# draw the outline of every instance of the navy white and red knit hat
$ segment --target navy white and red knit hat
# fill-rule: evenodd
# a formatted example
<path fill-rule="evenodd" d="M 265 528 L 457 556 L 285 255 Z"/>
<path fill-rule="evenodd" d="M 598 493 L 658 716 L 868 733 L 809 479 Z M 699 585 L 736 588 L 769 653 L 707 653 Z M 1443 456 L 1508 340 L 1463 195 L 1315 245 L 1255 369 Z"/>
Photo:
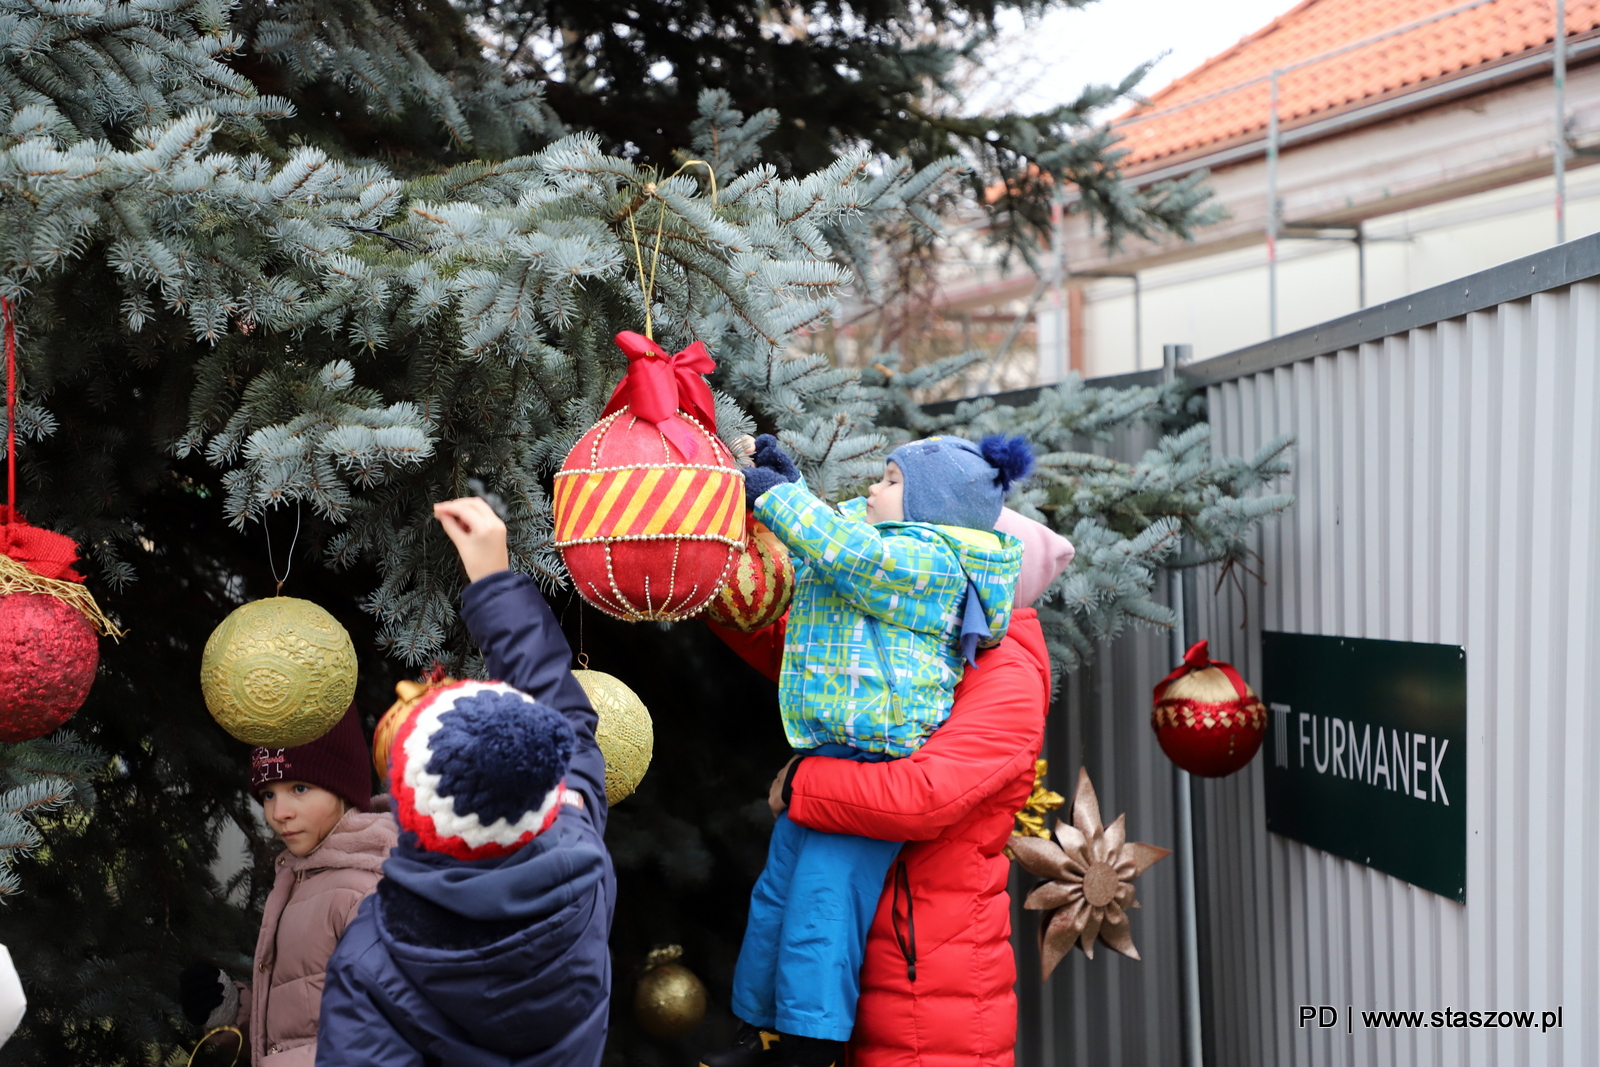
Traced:
<path fill-rule="evenodd" d="M 419 848 L 465 861 L 505 856 L 525 845 L 555 822 L 576 740 L 564 716 L 509 685 L 493 682 L 463 681 L 436 689 L 416 705 L 397 732 L 391 751 L 393 809 L 402 830 L 415 834 Z"/>

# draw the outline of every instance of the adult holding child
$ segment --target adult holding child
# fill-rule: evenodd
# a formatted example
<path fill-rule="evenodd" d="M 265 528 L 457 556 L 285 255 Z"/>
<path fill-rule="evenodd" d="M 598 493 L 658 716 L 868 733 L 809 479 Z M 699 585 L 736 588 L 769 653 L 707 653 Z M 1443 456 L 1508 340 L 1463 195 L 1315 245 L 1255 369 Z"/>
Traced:
<path fill-rule="evenodd" d="M 1073 547 L 1051 529 L 1006 509 L 995 526 L 1023 541 L 1022 563 L 1009 630 L 998 646 L 981 652 L 958 686 L 950 716 L 919 750 L 903 759 L 876 763 L 797 757 L 777 774 L 769 796 L 772 810 L 811 830 L 906 842 L 890 870 L 868 932 L 855 1026 L 841 1063 L 857 1067 L 1010 1067 L 1016 1036 L 1015 964 L 1010 944 L 1009 862 L 1002 851 L 1033 782 L 1033 765 L 1042 744 L 1051 686 L 1048 650 L 1032 604 L 1071 563 Z M 782 664 L 784 622 L 752 635 L 712 626 L 751 665 L 776 680 Z"/>

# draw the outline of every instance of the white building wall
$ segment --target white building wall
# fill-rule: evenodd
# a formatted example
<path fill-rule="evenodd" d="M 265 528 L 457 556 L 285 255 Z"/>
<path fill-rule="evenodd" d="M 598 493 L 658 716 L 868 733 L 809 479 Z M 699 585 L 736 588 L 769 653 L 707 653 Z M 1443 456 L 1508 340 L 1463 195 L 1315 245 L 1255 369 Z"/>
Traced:
<path fill-rule="evenodd" d="M 1264 246 L 1258 245 L 1143 271 L 1140 276 L 1142 351 L 1135 354 L 1132 283 L 1120 278 L 1085 282 L 1085 371 L 1088 378 L 1159 367 L 1163 343 L 1192 343 L 1196 359 L 1204 359 L 1269 339 L 1268 276 Z M 1366 306 L 1372 306 L 1554 245 L 1553 179 L 1549 177 L 1366 221 Z M 1285 240 L 1281 242 L 1278 275 L 1279 335 L 1360 309 L 1358 253 L 1349 241 Z M 1577 170 L 1568 175 L 1568 240 L 1600 231 L 1600 167 Z M 1049 363 L 1040 360 L 1041 381 L 1058 380 Z"/>

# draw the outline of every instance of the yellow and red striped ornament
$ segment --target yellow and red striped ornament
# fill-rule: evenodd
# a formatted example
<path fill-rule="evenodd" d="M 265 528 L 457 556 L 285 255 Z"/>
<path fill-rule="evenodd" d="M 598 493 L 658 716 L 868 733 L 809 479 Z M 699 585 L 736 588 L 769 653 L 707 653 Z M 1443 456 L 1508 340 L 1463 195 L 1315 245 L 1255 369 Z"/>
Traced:
<path fill-rule="evenodd" d="M 625 331 L 616 338 L 632 362 L 601 418 L 573 447 L 555 481 L 555 542 L 582 598 L 601 610 L 621 619 L 675 621 L 697 615 L 725 584 L 733 563 L 745 546 L 743 480 L 730 452 L 716 436 L 712 396 L 702 376 L 716 368 L 700 341 L 671 357 L 644 336 Z"/>
<path fill-rule="evenodd" d="M 761 630 L 781 618 L 788 609 L 794 593 L 794 568 L 787 549 L 771 530 L 752 517 L 747 519 L 750 531 L 746 546 L 735 559 L 730 579 L 708 606 L 706 614 L 711 621 L 749 633 Z"/>

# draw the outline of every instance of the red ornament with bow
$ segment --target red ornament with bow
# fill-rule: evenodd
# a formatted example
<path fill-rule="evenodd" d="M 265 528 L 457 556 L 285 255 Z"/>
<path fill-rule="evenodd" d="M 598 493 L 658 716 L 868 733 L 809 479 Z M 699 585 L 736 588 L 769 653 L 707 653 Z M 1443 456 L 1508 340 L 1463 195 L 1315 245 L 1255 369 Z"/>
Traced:
<path fill-rule="evenodd" d="M 573 447 L 555 481 L 555 540 L 581 597 L 604 612 L 631 621 L 684 619 L 700 612 L 725 583 L 731 565 L 744 546 L 743 480 L 730 453 L 716 435 L 713 396 L 703 376 L 716 368 L 701 341 L 670 357 L 653 339 L 625 331 L 615 338 L 631 362 L 599 420 Z"/>
<path fill-rule="evenodd" d="M 73 716 L 86 700 L 98 666 L 98 635 L 119 633 L 97 606 L 72 565 L 77 561 L 77 548 L 69 537 L 29 525 L 15 508 L 16 404 L 15 335 L 12 303 L 0 297 L 0 312 L 3 316 L 6 371 L 6 409 L 7 505 L 0 508 L 0 742 L 15 742 L 46 736 Z"/>
<path fill-rule="evenodd" d="M 1152 725 L 1163 751 L 1178 767 L 1201 777 L 1222 777 L 1246 767 L 1261 745 L 1266 731 L 1266 709 L 1232 665 L 1208 658 L 1208 642 L 1202 639 L 1186 652 L 1184 662 L 1155 687 Z"/>

